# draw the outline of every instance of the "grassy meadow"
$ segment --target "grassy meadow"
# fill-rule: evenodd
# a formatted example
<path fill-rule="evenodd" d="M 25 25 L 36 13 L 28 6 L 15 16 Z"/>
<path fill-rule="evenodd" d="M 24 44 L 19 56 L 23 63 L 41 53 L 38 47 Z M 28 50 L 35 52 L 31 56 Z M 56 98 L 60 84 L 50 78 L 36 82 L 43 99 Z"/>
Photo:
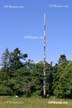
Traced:
<path fill-rule="evenodd" d="M 0 96 L 0 108 L 72 108 L 72 100 L 67 99 L 63 100 L 65 99 L 58 99 L 52 98 L 48 99 L 36 98 L 38 97 L 34 98 L 36 97 L 26 98 L 24 97 L 20 98 L 10 97 L 4 96 Z M 64 104 L 60 104 L 48 103 L 52 101 L 59 102 L 59 101 L 62 102 L 69 102 L 66 104 L 62 103 Z"/>

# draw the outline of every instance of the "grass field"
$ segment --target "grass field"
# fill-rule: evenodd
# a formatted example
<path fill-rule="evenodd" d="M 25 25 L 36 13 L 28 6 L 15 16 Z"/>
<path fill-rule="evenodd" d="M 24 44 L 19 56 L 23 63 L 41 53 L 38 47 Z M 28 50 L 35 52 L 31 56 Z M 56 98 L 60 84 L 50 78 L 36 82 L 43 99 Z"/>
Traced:
<path fill-rule="evenodd" d="M 67 100 L 61 99 L 53 99 L 55 98 L 46 99 L 31 97 L 33 98 L 21 98 L 9 97 L 3 96 L 5 97 L 1 96 L 0 97 L 0 108 L 72 108 L 72 100 L 65 99 Z M 52 101 L 53 102 L 64 102 L 62 104 L 56 103 L 48 103 Z M 64 103 L 67 102 L 66 104 Z"/>

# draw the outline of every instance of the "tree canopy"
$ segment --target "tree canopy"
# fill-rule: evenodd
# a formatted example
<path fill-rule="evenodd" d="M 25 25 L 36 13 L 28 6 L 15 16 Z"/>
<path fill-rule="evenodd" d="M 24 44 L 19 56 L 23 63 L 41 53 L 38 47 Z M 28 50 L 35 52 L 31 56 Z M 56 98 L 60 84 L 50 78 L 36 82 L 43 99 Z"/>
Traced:
<path fill-rule="evenodd" d="M 0 95 L 10 95 L 27 96 L 42 96 L 43 92 L 43 61 L 37 62 L 39 63 L 34 63 L 33 60 L 27 59 L 29 54 L 23 53 L 22 54 L 19 48 L 15 48 L 11 53 L 7 48 L 3 54 L 2 55 L 2 68 L 0 70 Z M 54 96 L 62 98 L 72 98 L 72 61 L 67 60 L 66 56 L 65 54 L 61 54 L 59 58 L 58 63 L 57 63 L 54 65 L 51 64 L 53 63 L 49 63 L 46 61 L 46 93 L 47 97 L 52 96 Z"/>

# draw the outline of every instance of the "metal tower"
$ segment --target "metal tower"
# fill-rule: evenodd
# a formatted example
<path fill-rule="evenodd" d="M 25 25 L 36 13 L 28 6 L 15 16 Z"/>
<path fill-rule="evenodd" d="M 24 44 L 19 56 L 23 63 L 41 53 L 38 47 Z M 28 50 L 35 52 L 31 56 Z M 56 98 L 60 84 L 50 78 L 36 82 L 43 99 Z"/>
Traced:
<path fill-rule="evenodd" d="M 46 65 L 45 67 L 46 63 L 46 14 L 44 14 L 44 55 L 43 68 L 43 78 L 44 76 L 43 83 L 43 96 L 45 99 L 46 95 Z"/>

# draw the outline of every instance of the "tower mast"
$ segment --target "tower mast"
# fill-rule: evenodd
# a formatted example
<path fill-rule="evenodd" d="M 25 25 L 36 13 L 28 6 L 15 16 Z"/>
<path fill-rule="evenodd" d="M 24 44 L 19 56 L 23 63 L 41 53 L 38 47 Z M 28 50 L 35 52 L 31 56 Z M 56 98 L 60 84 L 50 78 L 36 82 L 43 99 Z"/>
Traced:
<path fill-rule="evenodd" d="M 43 96 L 45 99 L 46 95 L 46 65 L 45 67 L 46 63 L 46 14 L 44 14 L 44 55 L 43 68 L 43 77 L 44 75 L 43 84 Z"/>

